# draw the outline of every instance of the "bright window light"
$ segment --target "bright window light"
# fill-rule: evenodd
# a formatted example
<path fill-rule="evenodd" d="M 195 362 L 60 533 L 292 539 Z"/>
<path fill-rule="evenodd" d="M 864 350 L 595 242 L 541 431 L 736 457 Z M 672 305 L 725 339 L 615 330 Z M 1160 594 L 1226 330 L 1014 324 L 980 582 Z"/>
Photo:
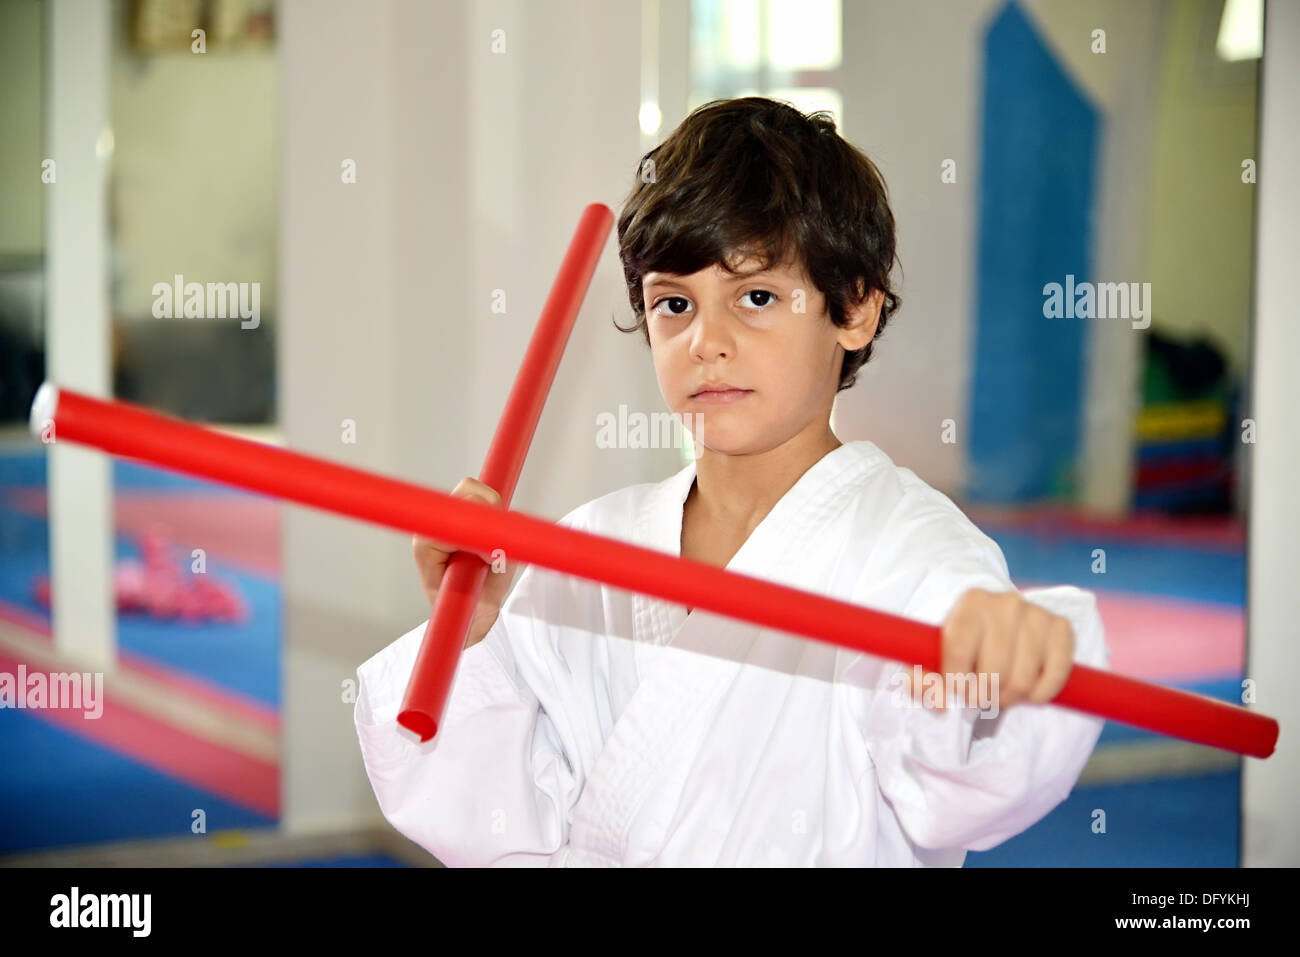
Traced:
<path fill-rule="evenodd" d="M 772 0 L 770 7 L 771 64 L 778 70 L 831 69 L 841 66 L 840 26 L 841 22 L 840 0 Z"/>
<path fill-rule="evenodd" d="M 1226 61 L 1236 61 L 1258 58 L 1262 55 L 1263 37 L 1263 0 L 1226 0 L 1224 7 L 1216 45 L 1217 56 Z"/>
<path fill-rule="evenodd" d="M 772 89 L 765 95 L 778 100 L 785 100 L 804 113 L 826 110 L 832 114 L 837 127 L 842 127 L 843 99 L 838 90 L 827 88 L 797 87 Z"/>
<path fill-rule="evenodd" d="M 641 131 L 647 135 L 653 135 L 657 133 L 662 123 L 662 116 L 661 111 L 657 104 L 648 101 L 642 103 L 639 112 L 639 122 Z"/>

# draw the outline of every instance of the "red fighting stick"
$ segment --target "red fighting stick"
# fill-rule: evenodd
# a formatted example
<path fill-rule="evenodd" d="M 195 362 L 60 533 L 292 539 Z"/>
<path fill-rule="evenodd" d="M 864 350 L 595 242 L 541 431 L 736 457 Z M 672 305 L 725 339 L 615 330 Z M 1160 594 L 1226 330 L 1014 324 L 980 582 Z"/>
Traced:
<path fill-rule="evenodd" d="M 487 455 L 479 480 L 500 494 L 503 507 L 508 507 L 571 330 L 613 223 L 613 212 L 604 204 L 591 204 L 585 209 L 536 326 Z M 488 572 L 488 564 L 471 552 L 459 551 L 448 562 L 399 712 L 398 721 L 426 742 L 436 734 L 463 645 Z"/>
<path fill-rule="evenodd" d="M 855 650 L 937 672 L 941 664 L 941 631 L 938 627 L 650 549 L 564 527 L 539 518 L 461 498 L 298 453 L 218 433 L 124 403 L 92 398 L 46 384 L 37 392 L 30 421 L 35 434 L 73 442 L 410 533 L 415 533 L 485 554 L 501 547 L 517 561 Z M 1245 708 L 1076 664 L 1053 704 L 1172 736 L 1260 758 L 1273 754 L 1279 730 L 1277 721 Z"/>

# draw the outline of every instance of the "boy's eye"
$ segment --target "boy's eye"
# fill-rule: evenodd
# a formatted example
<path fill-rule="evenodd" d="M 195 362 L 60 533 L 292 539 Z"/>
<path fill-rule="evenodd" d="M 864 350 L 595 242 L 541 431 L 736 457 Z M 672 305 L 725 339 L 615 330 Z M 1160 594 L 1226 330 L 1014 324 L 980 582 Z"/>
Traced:
<path fill-rule="evenodd" d="M 655 311 L 659 311 L 660 304 L 671 303 L 678 303 L 684 305 L 689 303 L 684 297 L 677 296 L 673 296 L 657 300 L 651 308 Z M 675 310 L 669 307 L 668 315 L 682 315 L 683 313 Z"/>
<path fill-rule="evenodd" d="M 668 296 L 655 301 L 651 308 L 653 312 L 675 316 L 684 315 L 689 304 L 689 300 L 680 296 Z M 742 297 L 756 297 L 750 300 L 752 306 L 760 309 L 765 307 L 777 299 L 776 295 L 767 289 L 754 289 L 745 293 Z M 668 304 L 664 310 L 659 307 Z"/>

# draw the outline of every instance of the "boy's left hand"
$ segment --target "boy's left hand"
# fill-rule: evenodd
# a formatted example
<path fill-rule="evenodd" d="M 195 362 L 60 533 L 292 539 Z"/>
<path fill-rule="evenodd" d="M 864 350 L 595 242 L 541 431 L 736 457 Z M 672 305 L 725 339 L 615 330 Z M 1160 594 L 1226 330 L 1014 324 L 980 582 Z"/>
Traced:
<path fill-rule="evenodd" d="M 1043 703 L 1053 699 L 1065 684 L 1073 663 L 1074 635 L 1070 621 L 1026 600 L 1016 591 L 998 593 L 974 587 L 962 595 L 942 625 L 942 671 L 946 674 L 989 673 L 989 688 L 996 688 L 996 703 L 1000 709 L 1022 702 Z M 978 701 L 953 702 L 977 707 Z M 992 684 L 992 675 L 997 675 L 997 685 Z"/>

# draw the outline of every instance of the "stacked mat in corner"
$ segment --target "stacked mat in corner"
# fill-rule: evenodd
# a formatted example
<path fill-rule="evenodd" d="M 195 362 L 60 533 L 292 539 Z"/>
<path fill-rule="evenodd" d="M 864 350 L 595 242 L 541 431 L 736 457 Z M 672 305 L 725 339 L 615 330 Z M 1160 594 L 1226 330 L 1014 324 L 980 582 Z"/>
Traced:
<path fill-rule="evenodd" d="M 1242 446 L 1239 382 L 1230 373 L 1224 355 L 1206 339 L 1183 343 L 1152 331 L 1147 338 L 1142 407 L 1136 422 L 1136 469 L 1133 506 L 1136 510 L 1186 514 L 1224 513 L 1234 511 L 1236 458 Z"/>

